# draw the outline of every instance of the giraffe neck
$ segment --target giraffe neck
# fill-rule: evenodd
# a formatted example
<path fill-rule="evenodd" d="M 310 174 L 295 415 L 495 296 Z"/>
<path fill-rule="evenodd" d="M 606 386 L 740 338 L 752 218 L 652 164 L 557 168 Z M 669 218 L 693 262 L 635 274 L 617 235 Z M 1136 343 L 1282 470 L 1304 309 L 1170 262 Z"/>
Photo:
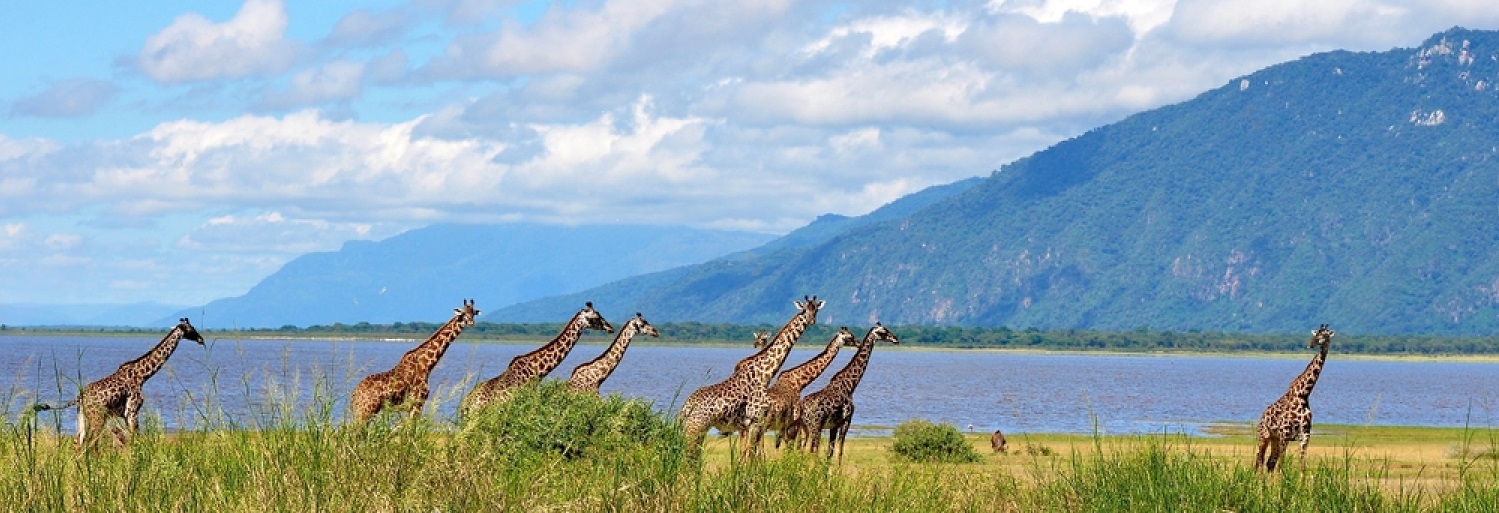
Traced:
<path fill-rule="evenodd" d="M 836 373 L 831 379 L 826 389 L 836 391 L 840 396 L 851 396 L 862 379 L 874 346 L 874 338 L 866 337 L 860 344 L 855 354 L 845 367 Z"/>
<path fill-rule="evenodd" d="M 579 369 L 598 368 L 603 372 L 600 381 L 609 376 L 621 361 L 632 339 L 639 331 L 639 326 L 631 321 L 621 328 L 614 341 L 604 353 L 595 359 L 580 366 Z"/>
<path fill-rule="evenodd" d="M 553 340 L 539 348 L 523 355 L 515 357 L 507 370 L 519 370 L 525 372 L 527 376 L 535 378 L 543 377 L 551 372 L 564 360 L 581 336 L 587 325 L 587 320 L 581 311 L 564 326 L 562 330 Z"/>
<path fill-rule="evenodd" d="M 775 374 L 780 369 L 794 344 L 810 324 L 806 318 L 806 310 L 798 312 L 777 334 L 773 340 L 761 351 L 745 359 L 738 367 L 746 372 L 747 378 L 757 383 L 761 387 L 766 387 Z"/>
<path fill-rule="evenodd" d="M 817 355 L 808 361 L 781 373 L 776 382 L 776 387 L 790 387 L 799 392 L 804 389 L 813 381 L 823 373 L 833 360 L 844 342 L 841 332 L 834 336 L 827 346 Z"/>
<path fill-rule="evenodd" d="M 154 347 L 144 355 L 121 365 L 119 370 L 124 371 L 135 379 L 137 383 L 145 381 L 157 373 L 177 347 L 184 333 L 181 328 L 174 328 Z"/>
<path fill-rule="evenodd" d="M 1328 344 L 1320 344 L 1319 352 L 1309 363 L 1307 367 L 1291 384 L 1288 393 L 1305 401 L 1310 396 L 1324 366 L 1327 355 Z"/>
<path fill-rule="evenodd" d="M 422 376 L 428 376 L 453 341 L 459 336 L 466 326 L 463 313 L 459 313 L 438 329 L 434 334 L 421 344 L 406 353 L 403 357 L 399 366 L 409 367 Z"/>

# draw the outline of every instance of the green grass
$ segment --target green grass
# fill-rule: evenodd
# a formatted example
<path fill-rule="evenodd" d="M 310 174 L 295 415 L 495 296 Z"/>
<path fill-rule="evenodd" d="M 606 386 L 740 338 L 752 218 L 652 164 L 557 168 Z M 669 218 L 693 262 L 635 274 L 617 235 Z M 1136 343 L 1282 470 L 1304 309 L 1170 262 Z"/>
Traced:
<path fill-rule="evenodd" d="M 1259 475 L 1249 465 L 1253 441 L 1238 433 L 1219 437 L 1014 435 L 1010 445 L 1037 449 L 993 456 L 986 449 L 975 463 L 920 463 L 895 456 L 888 437 L 851 438 L 843 467 L 815 455 L 773 452 L 763 461 L 737 461 L 726 439 L 710 439 L 701 468 L 686 464 L 683 439 L 672 418 L 636 401 L 569 394 L 557 381 L 520 391 L 511 402 L 462 423 L 389 415 L 362 429 L 341 425 L 329 411 L 326 395 L 309 405 L 285 405 L 253 430 L 205 420 L 203 427 L 167 434 L 148 417 L 144 431 L 125 449 L 103 446 L 85 454 L 76 453 L 69 438 L 31 412 L 6 412 L 0 433 L 0 505 L 11 511 L 1041 511 L 1492 511 L 1499 500 L 1499 479 L 1489 431 L 1338 427 L 1324 430 L 1304 473 L 1292 457 L 1284 474 Z M 971 434 L 965 440 L 987 449 L 987 439 Z M 1429 467 L 1405 468 L 1412 461 Z"/>

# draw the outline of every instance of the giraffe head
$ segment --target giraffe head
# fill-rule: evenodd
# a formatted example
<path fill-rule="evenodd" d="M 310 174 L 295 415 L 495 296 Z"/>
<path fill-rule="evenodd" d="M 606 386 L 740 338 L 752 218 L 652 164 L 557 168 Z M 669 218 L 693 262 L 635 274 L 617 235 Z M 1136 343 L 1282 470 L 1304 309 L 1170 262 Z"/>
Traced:
<path fill-rule="evenodd" d="M 898 337 L 880 323 L 878 321 L 869 331 L 865 338 L 872 341 L 885 341 L 894 344 L 899 344 Z"/>
<path fill-rule="evenodd" d="M 651 325 L 642 317 L 641 313 L 637 312 L 636 316 L 630 319 L 621 330 L 624 331 L 633 330 L 637 333 L 648 335 L 654 337 L 659 337 L 660 335 L 657 329 Z"/>
<path fill-rule="evenodd" d="M 454 308 L 455 317 L 458 317 L 458 324 L 466 327 L 475 325 L 475 318 L 482 312 L 475 308 L 475 301 L 471 299 L 467 299 L 463 301 L 463 308 Z"/>
<path fill-rule="evenodd" d="M 1327 347 L 1335 333 L 1329 329 L 1327 324 L 1322 324 L 1318 329 L 1312 332 L 1312 336 L 1309 340 L 1308 344 L 1308 348 L 1314 348 L 1319 346 L 1323 347 Z"/>
<path fill-rule="evenodd" d="M 182 334 L 181 337 L 190 340 L 194 341 L 201 345 L 205 343 L 203 338 L 198 332 L 190 323 L 188 318 L 184 317 L 179 319 L 179 323 L 175 329 L 180 330 Z"/>
<path fill-rule="evenodd" d="M 770 342 L 770 332 L 765 330 L 759 330 L 754 332 L 754 340 L 753 347 L 757 349 L 765 347 Z"/>
<path fill-rule="evenodd" d="M 583 318 L 585 329 L 604 331 L 608 333 L 613 333 L 614 329 L 594 308 L 591 302 L 586 302 L 585 307 L 579 314 Z"/>
<path fill-rule="evenodd" d="M 804 295 L 804 299 L 799 301 L 793 301 L 796 308 L 803 313 L 806 325 L 810 326 L 816 324 L 816 316 L 821 307 L 825 305 L 825 301 L 818 300 L 816 296 L 808 297 Z"/>
<path fill-rule="evenodd" d="M 851 333 L 847 327 L 841 327 L 839 331 L 834 337 L 839 340 L 842 347 L 857 347 L 859 344 L 859 340 Z"/>

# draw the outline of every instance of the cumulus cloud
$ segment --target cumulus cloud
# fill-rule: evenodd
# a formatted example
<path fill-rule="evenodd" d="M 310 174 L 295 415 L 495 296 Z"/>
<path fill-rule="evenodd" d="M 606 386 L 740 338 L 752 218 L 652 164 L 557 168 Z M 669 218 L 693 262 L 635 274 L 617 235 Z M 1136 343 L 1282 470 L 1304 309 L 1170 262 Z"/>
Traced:
<path fill-rule="evenodd" d="M 177 246 L 194 251 L 240 253 L 279 253 L 291 255 L 336 249 L 344 241 L 354 239 L 367 239 L 373 235 L 373 224 L 354 222 L 332 222 L 321 219 L 298 219 L 288 218 L 276 210 L 252 216 L 240 216 L 230 215 L 215 217 L 190 231 L 177 241 Z"/>
<path fill-rule="evenodd" d="M 198 14 L 181 15 L 169 26 L 148 38 L 135 60 L 138 68 L 156 81 L 164 83 L 178 83 L 226 78 L 235 78 L 281 72 L 291 66 L 297 46 L 283 37 L 289 20 L 280 0 L 247 0 L 234 17 L 226 22 L 216 23 Z"/>
<path fill-rule="evenodd" d="M 13 116 L 24 116 L 54 118 L 71 118 L 91 115 L 115 96 L 119 88 L 110 82 L 93 79 L 79 78 L 54 82 L 39 94 L 18 100 L 11 105 L 9 113 Z"/>
<path fill-rule="evenodd" d="M 300 71 L 292 75 L 288 89 L 268 93 L 261 104 L 263 108 L 276 110 L 295 107 L 319 104 L 325 102 L 351 99 L 359 96 L 363 90 L 362 84 L 365 68 L 363 63 L 347 60 L 335 60 L 317 68 Z"/>

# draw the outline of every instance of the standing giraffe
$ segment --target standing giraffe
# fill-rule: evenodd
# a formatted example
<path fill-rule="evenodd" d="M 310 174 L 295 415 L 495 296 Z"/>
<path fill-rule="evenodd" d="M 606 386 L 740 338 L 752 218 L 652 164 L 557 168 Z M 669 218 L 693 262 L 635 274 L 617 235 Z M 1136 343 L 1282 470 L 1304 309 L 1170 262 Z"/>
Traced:
<path fill-rule="evenodd" d="M 55 409 L 65 409 L 76 405 L 79 409 L 75 447 L 81 450 L 91 446 L 110 418 L 124 418 L 129 432 L 122 434 L 118 428 L 112 428 L 118 445 L 127 443 L 127 435 L 134 435 L 138 430 L 138 414 L 144 401 L 143 390 L 144 382 L 158 372 L 177 347 L 181 339 L 185 338 L 203 345 L 204 340 L 187 318 L 181 318 L 178 323 L 160 342 L 144 355 L 120 365 L 116 371 L 108 376 L 86 385 L 75 399 Z M 55 408 L 47 404 L 38 404 L 33 407 L 37 412 Z"/>
<path fill-rule="evenodd" d="M 876 341 L 885 341 L 895 344 L 899 343 L 898 337 L 877 322 L 860 343 L 856 353 L 846 366 L 834 375 L 826 387 L 803 398 L 797 405 L 795 416 L 797 426 L 788 429 L 788 435 L 792 428 L 807 436 L 811 444 L 809 451 L 815 453 L 818 449 L 821 429 L 828 428 L 828 457 L 832 458 L 835 442 L 838 449 L 838 462 L 841 466 L 843 447 L 855 408 L 853 400 L 853 394 L 867 368 L 869 359 Z"/>
<path fill-rule="evenodd" d="M 590 329 L 613 333 L 614 329 L 594 308 L 591 302 L 587 302 L 584 308 L 576 313 L 553 340 L 537 349 L 514 358 L 503 373 L 476 386 L 463 401 L 460 414 L 465 417 L 487 405 L 507 399 L 514 389 L 545 377 L 565 359 L 581 336 L 584 330 Z"/>
<path fill-rule="evenodd" d="M 614 371 L 622 359 L 632 339 L 638 332 L 654 337 L 659 337 L 660 333 L 637 312 L 636 316 L 625 323 L 620 329 L 613 343 L 598 357 L 575 368 L 570 377 L 568 383 L 570 389 L 579 392 L 588 392 L 598 395 L 602 384 Z"/>
<path fill-rule="evenodd" d="M 842 327 L 831 339 L 825 348 L 810 360 L 781 373 L 767 391 L 770 400 L 764 423 L 766 431 L 775 430 L 777 434 L 774 444 L 775 448 L 780 448 L 782 439 L 788 426 L 793 425 L 795 407 L 801 397 L 801 392 L 824 372 L 833 360 L 841 347 L 858 347 L 859 341 L 846 327 Z M 759 444 L 760 440 L 752 440 L 751 443 Z"/>
<path fill-rule="evenodd" d="M 429 394 L 428 380 L 433 369 L 453 341 L 458 338 L 465 327 L 473 326 L 480 311 L 474 308 L 474 300 L 463 300 L 463 308 L 454 308 L 454 316 L 425 341 L 403 355 L 397 365 L 392 369 L 365 377 L 354 389 L 350 404 L 356 422 L 361 425 L 366 423 L 384 407 L 403 405 L 409 407 L 411 418 L 419 415 Z"/>
<path fill-rule="evenodd" d="M 1312 335 L 1307 348 L 1319 347 L 1318 354 L 1314 356 L 1306 368 L 1291 384 L 1287 392 L 1264 411 L 1258 423 L 1258 446 L 1255 463 L 1256 472 L 1263 468 L 1268 471 L 1275 471 L 1289 441 L 1300 440 L 1299 459 L 1301 469 L 1305 470 L 1305 456 L 1311 433 L 1312 413 L 1309 403 L 1309 397 L 1325 364 L 1329 345 L 1334 332 L 1323 323 Z M 1267 459 L 1265 453 L 1268 445 L 1270 452 Z"/>
<path fill-rule="evenodd" d="M 803 301 L 794 301 L 797 312 L 766 347 L 737 363 L 733 374 L 724 381 L 697 389 L 685 401 L 678 417 L 683 426 L 689 444 L 689 457 L 696 460 L 700 453 L 702 441 L 709 426 L 724 432 L 739 432 L 741 440 L 746 442 L 743 449 L 746 458 L 753 454 L 753 446 L 748 441 L 759 432 L 760 422 L 769 404 L 766 386 L 783 364 L 791 348 L 803 332 L 816 321 L 816 314 L 825 303 L 813 297 L 804 297 Z"/>

